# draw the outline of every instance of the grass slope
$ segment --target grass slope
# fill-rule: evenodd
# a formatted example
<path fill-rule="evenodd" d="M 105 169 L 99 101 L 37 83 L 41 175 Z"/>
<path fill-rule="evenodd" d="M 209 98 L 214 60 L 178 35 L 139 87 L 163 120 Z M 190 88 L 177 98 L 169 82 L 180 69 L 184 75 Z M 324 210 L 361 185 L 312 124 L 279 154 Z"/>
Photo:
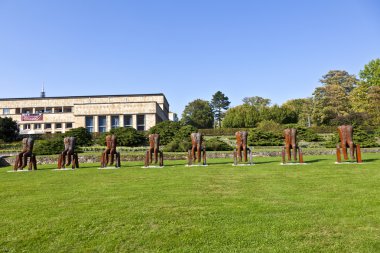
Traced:
<path fill-rule="evenodd" d="M 232 167 L 230 160 L 209 160 L 210 167 L 184 167 L 185 161 L 168 161 L 164 169 L 141 169 L 142 163 L 127 163 L 119 170 L 97 170 L 99 164 L 85 164 L 77 171 L 53 171 L 53 165 L 41 166 L 37 172 L 7 173 L 10 168 L 0 168 L 0 252 L 165 252 L 337 252 L 380 252 L 380 162 L 378 154 L 365 154 L 365 165 L 335 165 L 333 156 L 305 157 L 308 166 L 279 166 L 280 157 L 255 158 L 256 165 L 251 167 Z"/>

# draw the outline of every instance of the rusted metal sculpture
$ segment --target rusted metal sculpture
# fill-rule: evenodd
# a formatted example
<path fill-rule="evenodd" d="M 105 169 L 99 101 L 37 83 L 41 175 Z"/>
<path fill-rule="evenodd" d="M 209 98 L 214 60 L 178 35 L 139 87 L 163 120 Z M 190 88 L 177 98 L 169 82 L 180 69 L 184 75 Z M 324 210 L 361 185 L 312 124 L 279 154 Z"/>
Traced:
<path fill-rule="evenodd" d="M 120 153 L 116 151 L 117 143 L 117 137 L 114 135 L 107 135 L 106 138 L 106 148 L 101 157 L 101 167 L 103 168 L 107 167 L 107 166 L 109 162 L 111 166 L 112 164 L 113 166 L 114 160 L 116 160 L 115 165 L 116 169 L 120 167 Z"/>
<path fill-rule="evenodd" d="M 190 165 L 194 164 L 192 163 L 197 161 L 199 165 L 201 163 L 201 159 L 203 158 L 203 162 L 202 165 L 207 165 L 206 160 L 206 147 L 203 143 L 203 137 L 202 133 L 191 133 L 191 137 L 192 147 L 189 151 L 188 149 L 188 165 Z"/>
<path fill-rule="evenodd" d="M 252 164 L 252 153 L 251 149 L 247 147 L 247 143 L 248 133 L 247 131 L 239 131 L 235 133 L 236 141 L 236 148 L 234 151 L 234 165 L 237 165 L 238 163 L 243 161 L 246 162 L 248 161 L 248 153 L 249 155 L 249 164 Z M 243 159 L 244 157 L 244 161 Z"/>
<path fill-rule="evenodd" d="M 74 137 L 65 137 L 64 140 L 64 151 L 59 155 L 58 162 L 58 169 L 61 169 L 66 167 L 64 166 L 68 166 L 72 163 L 72 169 L 79 168 L 79 164 L 78 157 L 77 153 L 75 152 L 76 138 Z M 67 157 L 67 162 L 66 160 Z"/>
<path fill-rule="evenodd" d="M 149 167 L 150 163 L 151 165 L 153 161 L 153 153 L 154 155 L 154 163 L 157 164 L 159 157 L 159 166 L 162 167 L 163 165 L 163 152 L 159 150 L 160 140 L 160 135 L 158 134 L 150 134 L 149 137 L 149 142 L 150 146 L 148 150 L 146 151 L 145 162 L 145 167 Z"/>
<path fill-rule="evenodd" d="M 287 163 L 285 162 L 293 160 L 292 159 L 291 150 L 293 151 L 293 157 L 294 161 L 297 161 L 297 152 L 299 157 L 299 162 L 300 164 L 304 163 L 302 149 L 298 146 L 297 139 L 297 131 L 295 128 L 285 129 L 284 131 L 285 145 L 282 149 L 282 163 L 285 164 Z M 287 156 L 287 161 L 286 159 L 286 154 Z"/>
<path fill-rule="evenodd" d="M 21 152 L 16 156 L 16 158 L 14 166 L 14 171 L 21 170 L 22 170 L 26 167 L 28 162 L 28 158 L 30 158 L 29 161 L 29 165 L 28 170 L 33 170 L 31 169 L 37 170 L 36 156 L 33 154 L 34 140 L 33 138 L 29 137 L 22 139 L 23 148 Z"/>
<path fill-rule="evenodd" d="M 341 153 L 340 148 L 343 152 L 343 156 L 345 160 L 348 160 L 348 157 L 347 148 L 350 148 L 350 156 L 353 161 L 355 158 L 357 163 L 362 163 L 360 145 L 353 142 L 353 127 L 350 125 L 343 125 L 338 127 L 338 131 L 340 139 L 340 143 L 337 144 L 336 149 L 337 163 L 341 163 Z"/>

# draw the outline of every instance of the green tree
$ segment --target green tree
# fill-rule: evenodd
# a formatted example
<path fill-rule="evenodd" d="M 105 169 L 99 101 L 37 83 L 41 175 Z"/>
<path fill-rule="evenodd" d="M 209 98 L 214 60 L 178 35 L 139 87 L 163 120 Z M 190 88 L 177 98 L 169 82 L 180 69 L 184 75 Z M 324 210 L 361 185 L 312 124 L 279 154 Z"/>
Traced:
<path fill-rule="evenodd" d="M 351 92 L 357 85 L 358 81 L 354 75 L 349 75 L 346 71 L 342 71 L 334 70 L 335 71 L 330 71 L 319 81 L 324 85 L 316 88 L 313 94 L 313 119 L 315 123 L 319 125 L 326 124 L 331 124 L 331 121 L 335 118 L 344 116 L 348 115 L 351 111 L 351 104 L 348 98 Z"/>
<path fill-rule="evenodd" d="M 363 70 L 360 71 L 359 76 L 360 78 L 366 85 L 371 86 L 380 86 L 380 59 L 378 58 L 374 60 L 372 60 L 367 64 L 365 65 Z"/>
<path fill-rule="evenodd" d="M 12 120 L 12 118 L 4 117 L 6 118 L 0 118 L 0 139 L 1 139 L 5 142 L 10 142 L 14 141 L 18 137 L 19 131 L 17 126 L 17 122 Z"/>
<path fill-rule="evenodd" d="M 224 110 L 227 110 L 230 104 L 229 98 L 226 96 L 221 91 L 217 91 L 213 96 L 210 104 L 214 115 L 214 119 L 216 120 L 218 126 L 221 127 L 221 122 L 223 118 L 224 114 Z"/>
<path fill-rule="evenodd" d="M 287 108 L 290 110 L 295 112 L 297 116 L 298 120 L 297 124 L 304 126 L 310 126 L 311 122 L 311 118 L 313 107 L 313 102 L 312 98 L 302 98 L 298 99 L 292 99 L 285 102 L 282 106 L 283 108 Z"/>
<path fill-rule="evenodd" d="M 205 128 L 212 128 L 213 126 L 213 119 L 214 121 L 212 109 L 208 101 L 205 101 L 200 99 L 196 99 L 188 104 L 185 108 L 182 114 L 182 122 L 186 125 L 191 125 L 195 127 L 200 129 Z"/>
<path fill-rule="evenodd" d="M 174 137 L 177 133 L 181 127 L 181 123 L 179 122 L 175 122 L 167 120 L 159 123 L 156 125 L 150 128 L 148 132 L 151 134 L 155 133 L 160 135 L 160 144 L 165 145 L 172 141 Z"/>
<path fill-rule="evenodd" d="M 124 128 L 115 128 L 110 131 L 110 133 L 115 135 L 117 137 L 118 145 L 123 146 L 127 146 L 132 147 L 144 145 L 146 141 L 146 138 L 142 132 L 138 131 L 133 128 L 128 127 Z"/>
<path fill-rule="evenodd" d="M 68 136 L 76 137 L 76 145 L 79 146 L 91 146 L 92 144 L 92 137 L 91 133 L 88 132 L 86 128 L 82 127 L 78 127 L 80 128 L 75 128 L 71 129 L 64 134 L 65 137 Z"/>
<path fill-rule="evenodd" d="M 226 113 L 223 121 L 222 124 L 224 128 L 248 128 L 255 127 L 256 125 L 261 119 L 260 113 L 256 107 L 245 104 L 243 105 L 237 106 L 229 109 Z"/>
<path fill-rule="evenodd" d="M 246 97 L 242 100 L 245 105 L 247 105 L 255 107 L 258 109 L 263 109 L 261 108 L 268 107 L 270 105 L 271 101 L 270 99 L 265 98 L 258 96 L 254 96 L 252 97 Z"/>

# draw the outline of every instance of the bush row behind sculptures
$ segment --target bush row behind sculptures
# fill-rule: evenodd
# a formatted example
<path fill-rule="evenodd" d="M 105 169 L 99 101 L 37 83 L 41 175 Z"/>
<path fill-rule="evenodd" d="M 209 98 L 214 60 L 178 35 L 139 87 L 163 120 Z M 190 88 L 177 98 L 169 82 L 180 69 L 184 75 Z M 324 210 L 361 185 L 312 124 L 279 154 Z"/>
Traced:
<path fill-rule="evenodd" d="M 72 164 L 72 169 L 79 168 L 78 154 L 75 151 L 76 142 L 76 138 L 74 137 L 65 137 L 63 141 L 64 143 L 64 151 L 59 155 L 58 160 L 58 169 L 63 169 L 71 164 Z M 67 157 L 67 162 L 66 160 Z"/>

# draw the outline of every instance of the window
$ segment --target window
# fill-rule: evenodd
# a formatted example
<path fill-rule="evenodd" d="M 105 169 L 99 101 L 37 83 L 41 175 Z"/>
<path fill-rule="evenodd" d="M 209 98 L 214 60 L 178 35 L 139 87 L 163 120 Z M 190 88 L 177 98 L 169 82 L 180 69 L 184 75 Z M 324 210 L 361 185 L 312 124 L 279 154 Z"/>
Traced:
<path fill-rule="evenodd" d="M 63 112 L 62 107 L 55 107 L 54 110 L 55 113 L 62 113 Z"/>
<path fill-rule="evenodd" d="M 52 126 L 51 123 L 45 123 L 45 129 L 51 129 Z"/>
<path fill-rule="evenodd" d="M 10 109 L 8 108 L 3 108 L 3 114 L 10 114 Z"/>
<path fill-rule="evenodd" d="M 114 129 L 112 128 L 116 128 L 120 127 L 119 122 L 119 116 L 111 116 L 111 128 Z"/>
<path fill-rule="evenodd" d="M 66 128 L 72 128 L 72 126 L 73 128 L 72 123 L 66 123 Z"/>
<path fill-rule="evenodd" d="M 35 107 L 35 113 L 44 113 L 44 108 L 37 107 L 36 109 Z"/>
<path fill-rule="evenodd" d="M 98 120 L 99 132 L 104 133 L 102 132 L 106 132 L 107 124 L 106 116 L 98 116 Z"/>
<path fill-rule="evenodd" d="M 94 132 L 94 123 L 93 116 L 86 116 L 85 119 L 85 123 L 87 131 L 91 133 Z"/>
<path fill-rule="evenodd" d="M 55 126 L 56 129 L 58 129 L 62 128 L 62 123 L 56 123 Z"/>
<path fill-rule="evenodd" d="M 144 131 L 145 129 L 145 115 L 137 115 L 137 130 Z"/>
<path fill-rule="evenodd" d="M 33 112 L 32 108 L 23 108 L 22 111 L 22 113 L 27 114 L 29 114 Z"/>
<path fill-rule="evenodd" d="M 37 123 L 39 124 L 34 124 L 34 129 L 41 129 L 41 124 Z"/>
<path fill-rule="evenodd" d="M 45 112 L 46 113 L 52 113 L 52 108 L 50 107 L 46 107 Z"/>
<path fill-rule="evenodd" d="M 23 126 L 25 127 L 22 129 L 27 130 L 31 129 L 31 125 L 29 124 L 24 124 Z"/>
<path fill-rule="evenodd" d="M 124 127 L 133 127 L 133 124 L 132 115 L 124 115 Z"/>
<path fill-rule="evenodd" d="M 71 113 L 72 111 L 72 107 L 64 107 L 64 112 L 67 113 Z"/>

